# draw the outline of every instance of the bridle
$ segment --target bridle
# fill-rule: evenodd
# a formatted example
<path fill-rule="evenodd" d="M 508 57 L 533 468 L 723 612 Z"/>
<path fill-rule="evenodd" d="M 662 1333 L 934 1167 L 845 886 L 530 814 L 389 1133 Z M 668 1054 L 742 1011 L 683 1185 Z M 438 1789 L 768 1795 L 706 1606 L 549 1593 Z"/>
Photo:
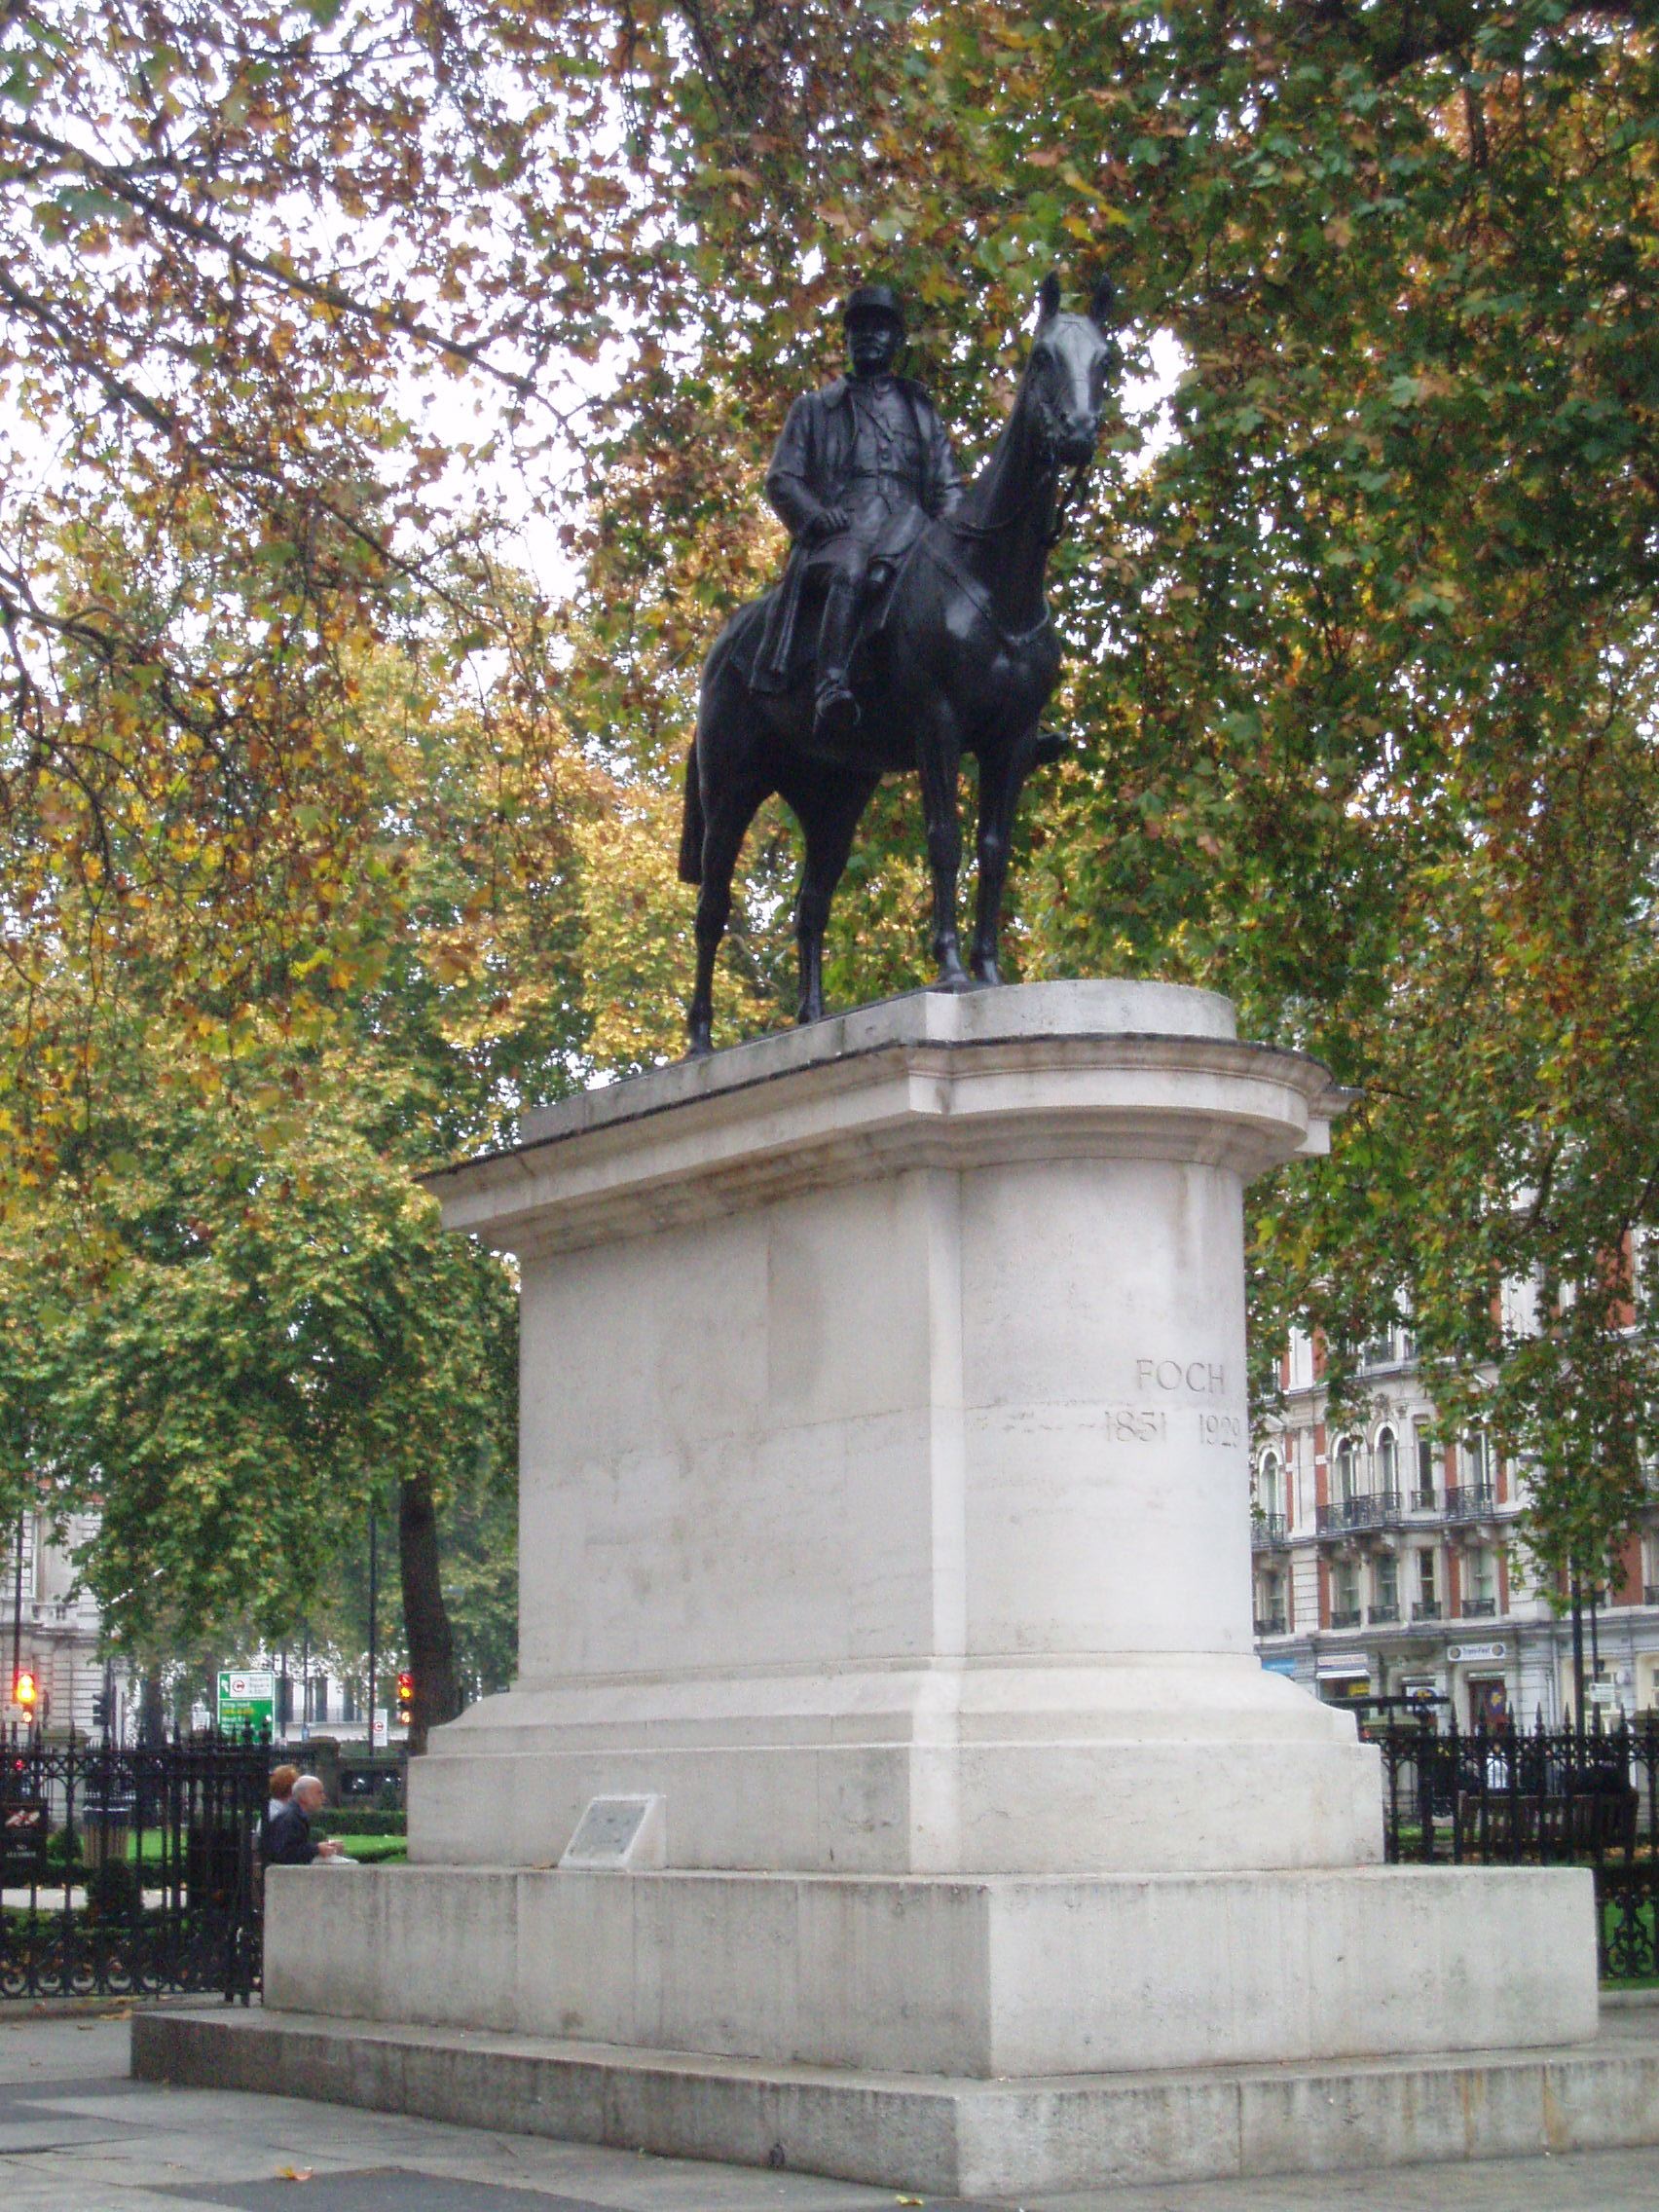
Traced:
<path fill-rule="evenodd" d="M 1092 449 L 1073 469 L 1068 481 L 1054 494 L 1051 521 L 1041 539 L 1046 552 L 1053 550 L 1062 540 L 1085 490 L 1096 457 Z M 1031 482 L 1014 507 L 1005 515 L 992 522 L 978 523 L 949 517 L 947 526 L 958 535 L 982 540 L 992 538 L 1024 519 L 1038 486 Z M 1045 466 L 1057 465 L 1057 473 L 1063 475 L 1063 464 L 1052 463 L 1050 431 L 1052 416 L 1045 395 L 1035 394 L 1039 417 L 1037 427 L 1045 458 Z"/>

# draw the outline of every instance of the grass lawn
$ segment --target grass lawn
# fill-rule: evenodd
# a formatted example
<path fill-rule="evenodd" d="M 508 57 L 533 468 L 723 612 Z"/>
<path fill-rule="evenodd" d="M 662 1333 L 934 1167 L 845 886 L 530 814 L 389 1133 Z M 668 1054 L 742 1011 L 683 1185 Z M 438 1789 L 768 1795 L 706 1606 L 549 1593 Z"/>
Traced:
<path fill-rule="evenodd" d="M 339 1837 L 344 1856 L 361 1863 L 384 1863 L 407 1861 L 407 1840 L 404 1836 L 346 1835 Z"/>

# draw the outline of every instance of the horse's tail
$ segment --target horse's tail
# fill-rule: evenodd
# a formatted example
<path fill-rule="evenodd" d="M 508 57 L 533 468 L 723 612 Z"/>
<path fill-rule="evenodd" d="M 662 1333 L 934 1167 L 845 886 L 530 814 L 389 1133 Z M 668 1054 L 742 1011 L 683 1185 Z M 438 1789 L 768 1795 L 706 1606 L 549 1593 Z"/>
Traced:
<path fill-rule="evenodd" d="M 703 880 L 702 858 L 705 823 L 695 740 L 688 753 L 684 777 L 682 824 L 678 865 L 679 879 L 684 883 L 699 886 Z"/>

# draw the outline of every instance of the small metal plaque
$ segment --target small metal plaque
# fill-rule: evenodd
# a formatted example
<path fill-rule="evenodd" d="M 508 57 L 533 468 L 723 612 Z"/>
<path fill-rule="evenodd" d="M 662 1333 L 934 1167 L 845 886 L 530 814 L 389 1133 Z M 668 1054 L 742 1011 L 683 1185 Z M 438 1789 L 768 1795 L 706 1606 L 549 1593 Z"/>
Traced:
<path fill-rule="evenodd" d="M 591 1867 L 619 1867 L 660 1860 L 661 1797 L 654 1794 L 599 1797 L 590 1801 L 559 1864 Z M 654 1840 L 658 1847 L 654 1855 L 650 1847 Z"/>

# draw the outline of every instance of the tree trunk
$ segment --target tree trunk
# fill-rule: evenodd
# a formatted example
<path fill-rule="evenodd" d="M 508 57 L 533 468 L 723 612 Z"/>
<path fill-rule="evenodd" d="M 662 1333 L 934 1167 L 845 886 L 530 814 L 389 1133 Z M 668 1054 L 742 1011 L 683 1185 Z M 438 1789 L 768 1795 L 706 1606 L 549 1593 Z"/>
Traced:
<path fill-rule="evenodd" d="M 414 1692 L 408 1745 L 412 1757 L 425 1752 L 429 1729 L 456 1716 L 461 1708 L 451 1625 L 441 1591 L 436 1509 L 429 1476 L 424 1475 L 399 1485 L 399 1558 L 404 1619 Z"/>
<path fill-rule="evenodd" d="M 166 1716 L 165 1692 L 161 1669 L 152 1666 L 143 1673 L 140 1685 L 137 1739 L 140 1746 L 147 1749 L 162 1746 L 166 1740 Z"/>

